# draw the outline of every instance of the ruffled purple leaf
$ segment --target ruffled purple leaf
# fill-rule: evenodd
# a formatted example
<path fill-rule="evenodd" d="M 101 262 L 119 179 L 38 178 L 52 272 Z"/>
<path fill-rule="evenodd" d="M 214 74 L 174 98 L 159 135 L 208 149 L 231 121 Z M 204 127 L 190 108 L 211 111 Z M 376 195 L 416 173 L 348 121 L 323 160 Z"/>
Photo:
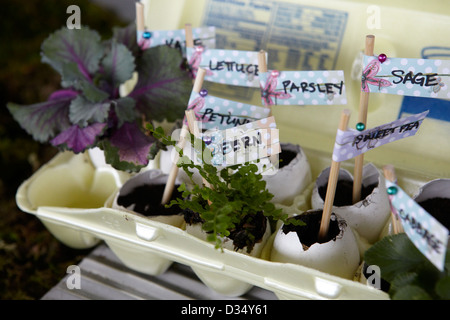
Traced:
<path fill-rule="evenodd" d="M 128 50 L 126 46 L 113 40 L 110 43 L 108 51 L 106 55 L 101 62 L 101 72 L 103 76 L 103 85 L 108 93 L 109 92 L 111 97 L 114 97 L 118 95 L 118 87 L 127 80 L 131 79 L 135 68 L 134 57 L 132 53 Z"/>
<path fill-rule="evenodd" d="M 142 132 L 137 124 L 133 122 L 125 122 L 120 128 L 115 131 L 109 140 L 111 146 L 118 149 L 118 158 L 114 161 L 119 162 L 123 162 L 130 163 L 136 166 L 144 166 L 148 164 L 149 159 L 148 157 L 150 149 L 155 140 L 153 138 L 146 135 Z M 115 166 L 120 164 L 112 164 Z"/>
<path fill-rule="evenodd" d="M 104 54 L 100 35 L 95 31 L 84 26 L 80 29 L 69 29 L 64 27 L 49 36 L 42 44 L 41 49 L 42 61 L 50 65 L 62 75 L 64 66 L 70 63 L 76 63 L 80 72 L 87 81 L 92 81 L 92 75 L 99 69 L 99 62 Z"/>
<path fill-rule="evenodd" d="M 7 106 L 13 117 L 26 132 L 33 136 L 36 141 L 42 142 L 46 142 L 59 132 L 65 130 L 72 125 L 69 120 L 69 107 L 73 99 L 77 97 L 79 93 L 73 90 L 66 89 L 56 91 L 49 97 L 48 101 L 40 103 L 24 106 L 12 103 L 8 103 Z"/>
<path fill-rule="evenodd" d="M 137 42 L 136 35 L 136 25 L 135 23 L 131 23 L 126 27 L 120 28 L 122 27 L 114 27 L 113 30 L 113 37 L 117 42 L 122 44 L 126 46 L 131 53 L 136 57 L 142 52 L 142 50 L 139 46 Z"/>
<path fill-rule="evenodd" d="M 189 98 L 192 88 L 192 80 L 186 70 L 181 69 L 182 59 L 181 54 L 179 50 L 163 45 L 150 48 L 142 52 L 142 56 L 138 59 L 137 63 L 138 81 L 134 89 L 129 95 L 136 100 L 136 107 L 148 120 L 161 121 L 165 119 L 169 121 L 175 121 L 182 118 L 186 109 Z"/>
<path fill-rule="evenodd" d="M 123 97 L 112 101 L 111 102 L 118 120 L 118 126 L 120 127 L 125 122 L 132 122 L 135 120 L 139 118 L 139 114 L 136 109 L 135 106 L 135 102 L 132 98 L 128 97 Z"/>
<path fill-rule="evenodd" d="M 62 149 L 67 149 L 71 150 L 76 153 L 81 152 L 90 147 L 94 146 L 97 139 L 102 133 L 106 125 L 107 124 L 101 123 L 96 123 L 86 127 L 79 127 L 78 125 L 74 125 L 62 132 L 50 141 L 51 144 Z"/>
<path fill-rule="evenodd" d="M 78 124 L 84 127 L 89 123 L 106 122 L 109 112 L 111 103 L 107 101 L 105 102 L 91 102 L 82 96 L 79 96 L 73 100 L 70 105 L 70 111 L 69 116 L 71 123 Z"/>

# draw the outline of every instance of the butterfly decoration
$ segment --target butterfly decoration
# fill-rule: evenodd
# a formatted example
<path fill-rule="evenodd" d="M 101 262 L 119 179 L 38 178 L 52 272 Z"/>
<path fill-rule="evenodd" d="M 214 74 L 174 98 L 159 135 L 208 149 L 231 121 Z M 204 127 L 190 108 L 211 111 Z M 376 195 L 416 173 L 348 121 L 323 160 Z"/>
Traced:
<path fill-rule="evenodd" d="M 435 93 L 438 93 L 439 92 L 441 88 L 445 86 L 445 84 L 440 81 L 442 81 L 441 77 L 437 77 L 436 80 L 438 83 L 432 87 L 432 91 Z"/>
<path fill-rule="evenodd" d="M 193 54 L 188 63 L 191 69 L 192 74 L 194 78 L 196 77 L 202 58 L 202 54 L 204 51 L 206 49 L 202 46 L 195 46 L 195 49 Z M 212 76 L 213 72 L 210 70 L 206 69 L 206 76 Z"/>
<path fill-rule="evenodd" d="M 368 84 L 378 86 L 379 90 L 383 87 L 388 87 L 392 85 L 390 81 L 383 79 L 379 78 L 375 78 L 380 69 L 380 61 L 376 59 L 370 62 L 363 71 L 361 81 L 361 91 L 368 92 L 370 92 Z"/>
<path fill-rule="evenodd" d="M 194 110 L 194 113 L 197 120 L 202 122 L 203 123 L 208 122 L 208 119 L 203 118 L 201 111 L 204 108 L 205 104 L 205 97 L 201 95 L 200 95 L 196 98 L 188 105 L 187 110 Z M 184 123 L 187 124 L 187 120 L 185 116 Z"/>
<path fill-rule="evenodd" d="M 261 87 L 261 94 L 262 100 L 264 105 L 276 105 L 277 103 L 277 99 L 288 99 L 292 97 L 290 94 L 282 92 L 277 92 L 276 90 L 278 79 L 279 73 L 277 70 L 273 70 L 269 75 L 265 84 L 264 87 L 265 88 Z M 276 100 L 272 100 L 273 97 Z"/>

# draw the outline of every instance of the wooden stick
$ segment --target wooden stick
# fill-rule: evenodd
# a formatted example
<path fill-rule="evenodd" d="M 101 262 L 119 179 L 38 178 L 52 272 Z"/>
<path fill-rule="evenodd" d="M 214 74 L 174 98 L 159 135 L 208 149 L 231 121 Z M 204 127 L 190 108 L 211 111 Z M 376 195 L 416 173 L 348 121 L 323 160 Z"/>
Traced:
<path fill-rule="evenodd" d="M 266 56 L 266 52 L 264 50 L 260 50 L 258 54 L 258 68 L 259 72 L 263 72 L 263 73 L 268 71 L 267 66 Z"/>
<path fill-rule="evenodd" d="M 261 73 L 269 72 L 268 71 L 266 56 L 266 52 L 264 50 L 260 50 L 258 54 L 258 71 Z M 273 166 L 274 164 L 278 163 L 279 158 L 279 154 L 269 155 L 270 162 L 271 162 Z M 268 117 L 272 116 L 272 108 L 269 106 L 264 106 L 265 108 L 269 108 L 270 110 L 268 116 Z"/>
<path fill-rule="evenodd" d="M 137 31 L 145 31 L 145 25 L 144 10 L 144 6 L 142 3 L 138 2 L 136 2 L 136 25 Z"/>
<path fill-rule="evenodd" d="M 192 48 L 194 47 L 193 34 L 192 29 L 192 25 L 190 24 L 185 24 L 185 33 L 186 47 Z"/>
<path fill-rule="evenodd" d="M 189 130 L 194 136 L 195 138 L 199 138 L 200 136 L 200 132 L 195 115 L 194 110 L 190 109 L 192 110 L 189 110 L 185 111 L 186 117 L 188 122 Z M 207 182 L 205 178 L 202 177 L 202 179 L 203 183 L 206 187 L 211 188 L 211 185 Z M 210 203 L 212 202 L 208 201 L 209 204 L 212 204 Z"/>
<path fill-rule="evenodd" d="M 362 174 L 364 159 L 364 153 L 363 153 L 355 157 L 354 177 L 353 186 L 353 190 L 352 199 L 353 203 L 360 201 L 361 197 L 362 178 Z M 367 120 L 368 107 L 369 99 L 369 92 L 360 91 L 360 101 L 359 108 L 358 123 L 362 123 L 366 126 Z M 372 35 L 367 35 L 365 42 L 365 55 L 369 56 L 373 56 L 374 52 L 374 45 L 375 37 Z"/>
<path fill-rule="evenodd" d="M 175 184 L 175 181 L 178 174 L 179 168 L 177 165 L 180 156 L 178 152 L 176 152 L 175 155 L 165 188 L 162 199 L 162 205 L 166 204 L 171 199 Z M 193 90 L 194 92 L 199 93 L 202 87 L 206 70 L 200 68 L 198 71 L 197 76 L 194 83 Z M 183 125 L 181 129 L 180 138 L 177 144 L 177 148 L 183 149 L 185 145 L 186 141 L 186 137 L 189 131 L 187 126 L 183 120 Z M 195 114 L 194 117 L 195 120 Z"/>
<path fill-rule="evenodd" d="M 395 209 L 391 205 L 391 217 L 392 221 L 393 231 L 394 234 L 403 233 L 404 231 L 403 227 L 400 221 L 397 213 Z M 389 164 L 390 165 L 385 165 L 383 168 L 384 175 L 386 179 L 394 183 L 396 183 L 397 178 L 396 177 L 394 166 Z"/>
<path fill-rule="evenodd" d="M 329 226 L 335 194 L 338 179 L 339 175 L 340 163 L 332 160 L 328 182 L 326 195 L 324 205 L 321 222 L 319 233 L 319 242 L 324 240 L 328 233 Z M 350 110 L 344 109 L 341 115 L 339 126 L 339 130 L 346 132 L 350 116 Z"/>

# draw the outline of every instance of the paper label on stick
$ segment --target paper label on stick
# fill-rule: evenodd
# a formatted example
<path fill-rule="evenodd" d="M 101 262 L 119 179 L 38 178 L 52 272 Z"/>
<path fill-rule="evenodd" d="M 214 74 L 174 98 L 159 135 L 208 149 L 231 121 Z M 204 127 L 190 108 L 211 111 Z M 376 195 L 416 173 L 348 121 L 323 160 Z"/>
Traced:
<path fill-rule="evenodd" d="M 345 90 L 344 71 L 281 71 L 273 70 L 259 75 L 262 101 L 264 105 L 336 105 L 347 104 Z"/>
<path fill-rule="evenodd" d="M 278 129 L 276 129 L 276 125 L 274 117 L 269 117 L 256 121 L 250 122 L 246 124 L 223 130 L 211 130 L 202 134 L 202 138 L 205 143 L 207 148 L 211 151 L 212 155 L 211 164 L 218 166 L 229 166 L 253 161 L 266 158 L 281 152 Z"/>
<path fill-rule="evenodd" d="M 377 92 L 407 96 L 426 97 L 448 99 L 450 98 L 450 60 L 417 59 L 403 58 L 389 58 L 383 63 L 379 62 L 377 57 L 369 56 L 364 56 L 364 66 L 361 81 L 361 91 L 370 92 Z"/>
<path fill-rule="evenodd" d="M 389 197 L 391 204 L 396 210 L 402 224 L 404 230 L 407 235 L 414 244 L 439 270 L 444 271 L 445 258 L 449 232 L 444 226 L 412 199 L 399 187 L 394 183 L 386 179 L 386 188 L 395 187 L 397 192 Z"/>
<path fill-rule="evenodd" d="M 424 112 L 396 120 L 390 123 L 386 124 L 370 129 L 362 131 L 351 129 L 344 131 L 338 129 L 333 154 L 333 161 L 339 162 L 353 158 L 372 149 L 391 142 L 415 135 L 419 128 L 423 120 L 427 115 L 429 111 Z"/>
<path fill-rule="evenodd" d="M 254 87 L 259 87 L 258 70 L 258 58 L 259 52 L 249 51 L 215 49 L 211 49 L 200 46 L 193 48 L 187 48 L 187 59 L 195 76 L 199 68 L 206 69 L 204 80 L 208 81 L 237 86 Z"/>
<path fill-rule="evenodd" d="M 220 129 L 220 130 L 245 124 L 254 121 L 268 117 L 271 109 L 225 99 L 209 95 L 203 97 L 199 93 L 192 91 L 187 110 L 193 109 L 197 120 L 201 122 L 203 129 Z"/>
<path fill-rule="evenodd" d="M 178 30 L 165 30 L 143 31 L 137 31 L 137 41 L 142 48 L 145 49 L 161 45 L 167 45 L 174 48 L 179 48 L 184 56 L 186 53 L 186 44 L 185 29 L 180 29 Z M 215 48 L 216 43 L 215 38 L 215 27 L 201 27 L 197 28 L 193 28 L 192 30 L 194 45 L 201 45 L 207 48 Z"/>

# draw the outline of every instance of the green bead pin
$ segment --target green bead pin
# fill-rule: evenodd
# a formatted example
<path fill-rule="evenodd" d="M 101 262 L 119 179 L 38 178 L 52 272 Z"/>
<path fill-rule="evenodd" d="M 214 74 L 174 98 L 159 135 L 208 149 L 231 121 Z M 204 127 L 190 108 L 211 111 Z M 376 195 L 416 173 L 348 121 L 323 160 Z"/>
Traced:
<path fill-rule="evenodd" d="M 360 122 L 356 124 L 356 130 L 361 131 L 363 131 L 365 128 L 365 124 L 361 122 Z"/>
<path fill-rule="evenodd" d="M 393 195 L 397 194 L 398 190 L 397 187 L 393 186 L 391 186 L 387 188 L 387 192 L 389 195 Z"/>

